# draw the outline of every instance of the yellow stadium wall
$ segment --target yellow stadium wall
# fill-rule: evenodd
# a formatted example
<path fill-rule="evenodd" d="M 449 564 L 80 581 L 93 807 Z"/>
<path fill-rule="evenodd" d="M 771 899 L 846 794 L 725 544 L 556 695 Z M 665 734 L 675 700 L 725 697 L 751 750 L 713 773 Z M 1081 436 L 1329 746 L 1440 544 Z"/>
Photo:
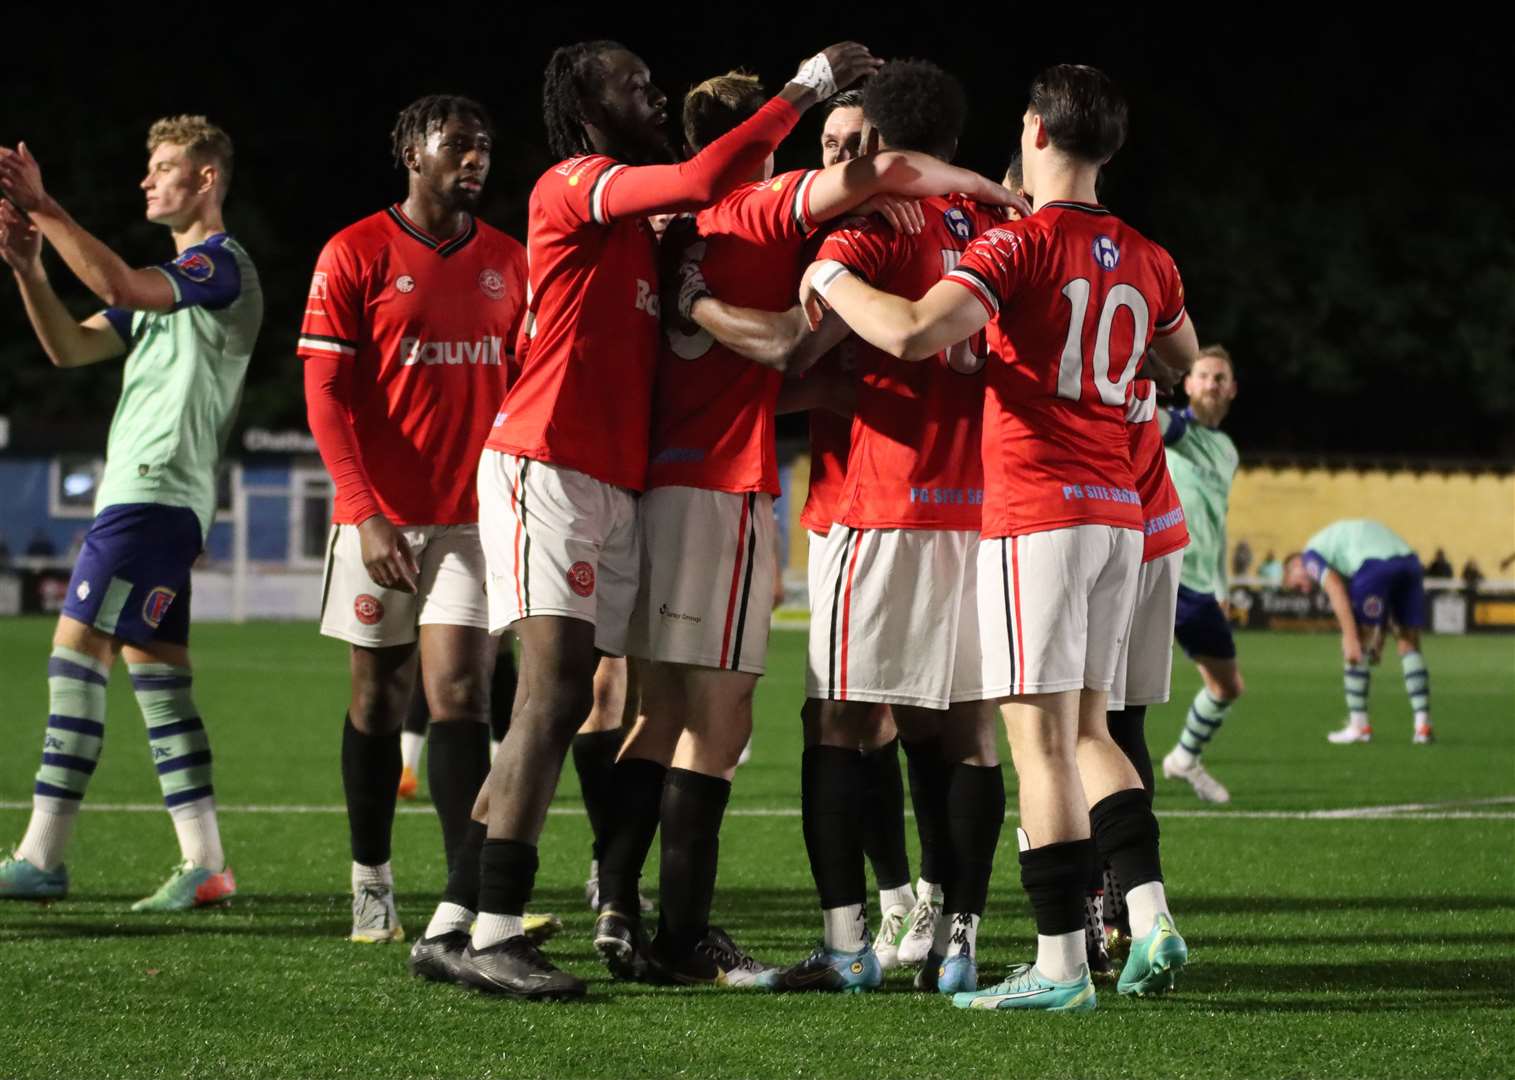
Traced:
<path fill-rule="evenodd" d="M 1438 547 L 1443 548 L 1458 574 L 1470 556 L 1489 578 L 1515 578 L 1515 569 L 1499 571 L 1499 561 L 1515 553 L 1515 476 L 1461 473 L 1423 473 L 1256 467 L 1239 471 L 1231 497 L 1228 532 L 1232 546 L 1244 538 L 1252 547 L 1255 568 L 1270 549 L 1281 559 L 1324 525 L 1347 517 L 1370 517 L 1384 522 L 1406 539 L 1423 559 L 1428 561 Z M 808 486 L 809 458 L 800 454 L 792 464 L 791 480 L 789 569 L 793 575 L 805 573 L 807 537 L 798 520 Z"/>
<path fill-rule="evenodd" d="M 1228 539 L 1233 546 L 1244 538 L 1252 547 L 1255 568 L 1270 549 L 1281 559 L 1325 525 L 1344 518 L 1367 517 L 1381 521 L 1406 539 L 1422 560 L 1429 560 L 1438 547 L 1443 549 L 1458 574 L 1470 556 L 1488 578 L 1515 576 L 1515 571 L 1498 571 L 1500 561 L 1515 553 L 1515 476 L 1461 473 L 1427 473 L 1310 469 L 1278 469 L 1261 467 L 1241 469 L 1235 481 L 1230 501 Z"/>

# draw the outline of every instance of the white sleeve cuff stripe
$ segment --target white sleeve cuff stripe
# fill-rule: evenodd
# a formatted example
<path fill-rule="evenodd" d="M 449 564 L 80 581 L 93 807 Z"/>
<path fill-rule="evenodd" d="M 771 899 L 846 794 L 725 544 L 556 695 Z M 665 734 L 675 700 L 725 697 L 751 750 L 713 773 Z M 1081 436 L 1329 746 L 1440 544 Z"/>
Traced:
<path fill-rule="evenodd" d="M 969 287 L 979 296 L 992 313 L 997 315 L 999 310 L 999 302 L 993 291 L 976 275 L 960 270 L 954 270 L 945 276 L 958 283 Z"/>
<path fill-rule="evenodd" d="M 604 212 L 603 203 L 603 193 L 611 177 L 628 166 L 616 164 L 603 169 L 595 181 L 590 192 L 590 210 L 592 219 L 598 224 L 603 225 L 610 224 Z"/>
<path fill-rule="evenodd" d="M 321 352 L 328 352 L 346 355 L 356 355 L 355 348 L 330 341 L 301 337 L 298 341 L 298 348 Z"/>
<path fill-rule="evenodd" d="M 793 210 L 795 219 L 802 231 L 808 233 L 814 229 L 814 223 L 809 219 L 807 211 L 810 191 L 820 170 L 810 170 L 796 187 Z"/>
<path fill-rule="evenodd" d="M 1158 324 L 1154 329 L 1159 333 L 1171 331 L 1181 325 L 1186 315 L 1186 308 L 1181 308 L 1176 316 L 1171 320 L 1165 323 Z"/>

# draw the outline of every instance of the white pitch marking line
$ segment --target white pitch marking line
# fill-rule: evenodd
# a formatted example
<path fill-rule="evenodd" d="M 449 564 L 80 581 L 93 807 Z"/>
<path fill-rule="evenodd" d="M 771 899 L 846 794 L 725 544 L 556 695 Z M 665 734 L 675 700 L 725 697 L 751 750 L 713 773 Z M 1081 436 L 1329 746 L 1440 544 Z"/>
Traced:
<path fill-rule="evenodd" d="M 1515 796 L 1500 796 L 1479 799 L 1300 811 L 1272 810 L 1185 809 L 1159 810 L 1159 818 L 1190 819 L 1275 820 L 1300 821 L 1455 820 L 1515 821 L 1515 811 L 1481 811 L 1474 808 L 1515 804 Z M 231 804 L 217 806 L 218 813 L 337 815 L 346 813 L 345 804 Z M 160 803 L 86 803 L 83 808 L 94 812 L 151 813 L 164 812 Z M 771 808 L 738 808 L 727 810 L 727 816 L 754 818 L 792 818 L 801 816 L 799 807 Z M 548 813 L 553 816 L 584 817 L 586 812 L 580 807 L 550 807 Z M 402 806 L 395 809 L 398 815 L 430 815 L 434 812 L 430 806 Z M 0 801 L 0 810 L 31 810 L 31 802 Z M 1007 813 L 1007 820 L 1019 817 L 1013 810 Z"/>

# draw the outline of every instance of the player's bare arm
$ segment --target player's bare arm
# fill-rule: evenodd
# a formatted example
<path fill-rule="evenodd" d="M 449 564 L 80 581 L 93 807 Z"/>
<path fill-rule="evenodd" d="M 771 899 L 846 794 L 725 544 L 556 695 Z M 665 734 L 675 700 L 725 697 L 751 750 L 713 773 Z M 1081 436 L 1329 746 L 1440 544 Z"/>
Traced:
<path fill-rule="evenodd" d="M 39 340 L 53 365 L 62 368 L 78 367 L 122 356 L 126 351 L 126 345 L 102 313 L 77 322 L 52 289 L 41 260 L 42 237 L 40 231 L 8 202 L 0 201 L 0 257 L 13 271 L 25 308 Z"/>
<path fill-rule="evenodd" d="M 72 217 L 44 188 L 39 163 L 22 141 L 15 150 L 0 146 L 0 183 L 13 203 L 29 215 L 37 228 L 86 287 L 109 306 L 135 311 L 170 312 L 175 302 L 174 288 L 166 276 L 157 269 L 134 269 Z"/>
<path fill-rule="evenodd" d="M 1199 347 L 1197 333 L 1192 319 L 1186 314 L 1180 326 L 1169 334 L 1154 336 L 1149 351 L 1149 359 L 1153 360 L 1153 375 L 1159 386 L 1170 392 L 1190 369 L 1198 358 Z"/>
<path fill-rule="evenodd" d="M 859 206 L 867 200 L 883 195 L 905 199 L 960 193 L 987 205 L 1010 206 L 1028 215 L 1030 211 L 1024 199 L 1003 186 L 972 171 L 954 166 L 938 158 L 920 152 L 891 150 L 867 155 L 829 167 L 816 177 L 809 195 L 810 217 L 817 222 L 823 222 L 853 209 L 882 211 L 893 226 L 900 228 L 894 217 L 900 210 L 898 201 L 885 199 L 872 206 Z"/>
<path fill-rule="evenodd" d="M 923 360 L 971 336 L 985 326 L 989 318 L 987 311 L 966 289 L 947 281 L 939 282 L 917 302 L 873 288 L 835 260 L 822 260 L 809 266 L 800 286 L 800 299 L 811 327 L 819 326 L 823 306 L 832 308 L 856 334 L 886 353 L 910 361 Z"/>
<path fill-rule="evenodd" d="M 1349 594 L 1345 582 L 1332 568 L 1326 567 L 1322 572 L 1320 584 L 1327 597 L 1342 632 L 1342 651 L 1345 662 L 1352 665 L 1360 664 L 1363 656 L 1363 649 Z"/>
<path fill-rule="evenodd" d="M 800 379 L 788 379 L 781 387 L 775 410 L 778 415 L 822 409 L 844 418 L 850 418 L 856 410 L 856 377 L 850 373 L 823 373 Z"/>

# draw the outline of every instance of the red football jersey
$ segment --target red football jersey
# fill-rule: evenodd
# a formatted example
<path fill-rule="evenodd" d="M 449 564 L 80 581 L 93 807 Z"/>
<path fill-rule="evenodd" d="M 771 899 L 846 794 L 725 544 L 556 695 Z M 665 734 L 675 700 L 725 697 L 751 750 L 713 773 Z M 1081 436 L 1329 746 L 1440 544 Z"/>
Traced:
<path fill-rule="evenodd" d="M 529 198 L 528 250 L 529 282 L 525 359 L 504 397 L 486 445 L 492 449 L 577 470 L 606 483 L 641 491 L 646 479 L 652 387 L 658 349 L 659 307 L 656 239 L 645 217 L 611 219 L 604 210 L 605 195 L 625 166 L 602 154 L 569 159 L 547 171 L 537 182 Z"/>
<path fill-rule="evenodd" d="M 1189 539 L 1183 509 L 1167 468 L 1163 437 L 1155 418 L 1157 410 L 1157 388 L 1151 379 L 1136 379 L 1131 384 L 1128 395 L 1127 424 L 1129 447 L 1136 487 L 1141 499 L 1144 522 L 1144 539 L 1143 562 L 1148 562 L 1187 546 Z"/>
<path fill-rule="evenodd" d="M 702 333 L 693 338 L 662 345 L 654 397 L 649 487 L 679 485 L 738 493 L 758 491 L 780 496 L 775 439 L 775 409 L 783 374 L 738 355 Z M 800 255 L 810 229 L 808 194 L 818 171 L 791 172 L 742 187 L 697 215 L 702 272 L 713 295 L 744 308 L 778 312 L 792 307 L 801 272 Z"/>
<path fill-rule="evenodd" d="M 864 343 L 859 351 L 857 399 L 844 480 L 835 511 L 835 521 L 852 527 L 874 529 L 898 528 L 979 531 L 983 486 L 981 443 L 985 335 L 976 333 L 972 339 L 922 362 L 904 362 Z M 841 261 L 874 287 L 916 301 L 958 264 L 973 237 L 1004 218 L 960 195 L 921 199 L 926 222 L 924 232 L 914 236 L 899 234 L 879 218 L 854 219 L 829 235 L 817 257 Z"/>
<path fill-rule="evenodd" d="M 1170 255 L 1100 206 L 1051 201 L 1026 220 L 993 227 L 976 240 L 947 279 L 966 287 L 989 311 L 987 387 L 984 403 L 983 458 L 986 485 L 981 535 L 994 538 L 1087 524 L 1142 529 L 1142 501 L 1135 487 L 1125 426 L 1126 390 L 1153 336 L 1174 332 L 1184 321 L 1183 287 Z"/>
<path fill-rule="evenodd" d="M 833 524 L 836 502 L 845 478 L 851 438 L 852 419 L 822 408 L 816 408 L 809 411 L 809 473 L 807 497 L 801 511 L 800 522 L 807 531 L 825 536 Z M 832 375 L 840 373 L 851 374 L 856 371 L 858 353 L 863 344 L 856 337 L 849 337 L 813 366 L 809 373 Z"/>
<path fill-rule="evenodd" d="M 440 240 L 422 231 L 395 205 L 341 230 L 326 245 L 317 261 L 296 353 L 306 359 L 338 357 L 349 366 L 347 407 L 379 510 L 395 524 L 428 526 L 477 522 L 476 466 L 505 385 L 506 364 L 525 310 L 526 258 L 521 243 L 475 218 L 459 236 Z M 336 523 L 357 523 L 355 507 L 339 493 L 332 518 Z"/>

